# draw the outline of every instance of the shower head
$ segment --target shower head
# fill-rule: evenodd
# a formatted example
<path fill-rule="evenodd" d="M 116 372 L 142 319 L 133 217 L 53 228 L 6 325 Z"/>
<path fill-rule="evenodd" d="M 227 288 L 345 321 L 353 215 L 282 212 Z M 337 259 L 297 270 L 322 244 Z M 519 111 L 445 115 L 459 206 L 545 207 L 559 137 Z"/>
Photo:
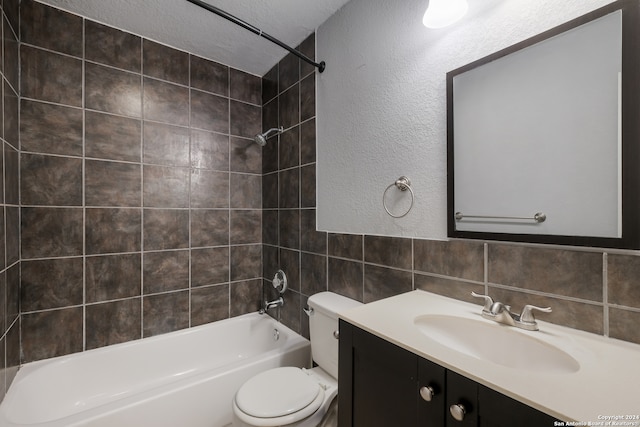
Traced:
<path fill-rule="evenodd" d="M 265 146 L 267 142 L 266 138 L 264 134 L 259 134 L 254 137 L 254 141 L 260 146 Z"/>
<path fill-rule="evenodd" d="M 262 133 L 255 136 L 254 139 L 255 142 L 262 147 L 266 145 L 268 139 L 271 133 L 275 132 L 279 133 L 283 132 L 283 128 L 282 126 L 279 128 L 272 128 Z"/>

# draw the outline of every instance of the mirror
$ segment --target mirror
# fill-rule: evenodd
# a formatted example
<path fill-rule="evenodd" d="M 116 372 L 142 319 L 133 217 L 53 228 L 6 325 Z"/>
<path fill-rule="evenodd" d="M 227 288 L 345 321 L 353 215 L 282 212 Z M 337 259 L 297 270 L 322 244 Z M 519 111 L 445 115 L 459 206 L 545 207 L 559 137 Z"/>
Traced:
<path fill-rule="evenodd" d="M 448 174 L 448 236 L 453 237 L 525 242 L 628 248 L 640 248 L 638 180 L 638 120 L 639 40 L 638 1 L 620 0 L 537 36 L 448 73 L 447 78 Z"/>

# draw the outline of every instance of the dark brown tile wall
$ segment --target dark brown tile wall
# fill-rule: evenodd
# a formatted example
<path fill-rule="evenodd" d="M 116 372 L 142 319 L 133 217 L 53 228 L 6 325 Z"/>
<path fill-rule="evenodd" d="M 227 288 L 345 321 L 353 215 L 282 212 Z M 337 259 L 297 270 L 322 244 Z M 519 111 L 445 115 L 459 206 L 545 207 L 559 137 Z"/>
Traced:
<path fill-rule="evenodd" d="M 261 152 L 251 139 L 261 128 L 261 78 L 83 18 L 31 0 L 22 0 L 20 31 L 5 22 L 4 125 L 4 222 L 0 282 L 5 300 L 2 345 L 7 346 L 7 366 L 141 338 L 185 328 L 256 310 L 259 303 L 262 272 L 262 189 Z M 20 349 L 8 348 L 19 342 L 18 315 L 22 324 L 22 360 L 14 360 Z M 18 57 L 22 62 L 20 80 L 21 98 L 18 94 Z M 23 109 L 19 125 L 21 148 L 18 144 L 18 104 Z M 4 383 L 10 382 L 11 370 L 1 370 Z"/>
<path fill-rule="evenodd" d="M 19 0 L 4 0 L 0 6 L 1 32 L 2 40 L 0 54 L 0 76 L 3 92 L 0 107 L 0 137 L 3 171 L 0 175 L 0 399 L 3 398 L 17 371 L 20 364 L 20 220 L 19 195 L 20 154 L 19 135 L 19 50 L 20 33 L 18 19 Z M 26 291 L 34 296 L 32 303 L 44 307 L 60 306 L 77 299 L 77 281 L 66 283 L 67 289 L 62 290 L 43 284 L 36 286 L 26 286 Z M 34 169 L 28 180 L 38 175 L 54 180 L 59 180 L 59 174 L 39 158 L 31 158 Z M 41 265 L 40 268 L 30 269 L 26 275 L 29 282 L 41 272 Z M 51 265 L 50 276 L 60 275 L 60 269 Z M 50 196 L 67 200 L 67 196 L 63 196 L 57 191 Z M 68 196 L 70 200 L 78 196 L 76 192 Z"/>

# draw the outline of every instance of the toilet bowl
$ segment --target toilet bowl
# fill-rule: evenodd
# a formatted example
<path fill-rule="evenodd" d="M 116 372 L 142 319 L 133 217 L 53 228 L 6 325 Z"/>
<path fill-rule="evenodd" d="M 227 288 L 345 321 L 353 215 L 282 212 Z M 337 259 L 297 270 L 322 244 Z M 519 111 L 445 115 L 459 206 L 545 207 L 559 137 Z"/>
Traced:
<path fill-rule="evenodd" d="M 361 305 L 361 303 L 339 295 L 328 292 L 323 292 L 309 297 L 309 322 L 312 357 L 318 366 L 311 369 L 292 367 L 282 367 L 268 370 L 257 375 L 248 380 L 238 389 L 233 400 L 233 427 L 315 427 L 320 424 L 338 393 L 338 312 Z"/>
<path fill-rule="evenodd" d="M 272 369 L 255 376 L 248 381 L 239 389 L 233 402 L 234 422 L 233 427 L 272 427 L 276 426 L 297 427 L 315 427 L 320 423 L 332 402 L 337 395 L 337 381 L 321 369 L 317 367 L 309 370 L 292 367 L 285 367 Z"/>

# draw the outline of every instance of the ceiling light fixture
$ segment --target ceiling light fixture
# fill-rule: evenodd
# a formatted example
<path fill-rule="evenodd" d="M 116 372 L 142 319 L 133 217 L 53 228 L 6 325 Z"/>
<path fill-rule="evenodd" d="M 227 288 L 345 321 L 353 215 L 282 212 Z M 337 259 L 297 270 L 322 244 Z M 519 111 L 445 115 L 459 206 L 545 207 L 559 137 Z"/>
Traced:
<path fill-rule="evenodd" d="M 429 0 L 429 4 L 423 18 L 423 24 L 428 28 L 441 28 L 453 24 L 464 16 L 468 9 L 468 4 L 466 0 Z"/>

